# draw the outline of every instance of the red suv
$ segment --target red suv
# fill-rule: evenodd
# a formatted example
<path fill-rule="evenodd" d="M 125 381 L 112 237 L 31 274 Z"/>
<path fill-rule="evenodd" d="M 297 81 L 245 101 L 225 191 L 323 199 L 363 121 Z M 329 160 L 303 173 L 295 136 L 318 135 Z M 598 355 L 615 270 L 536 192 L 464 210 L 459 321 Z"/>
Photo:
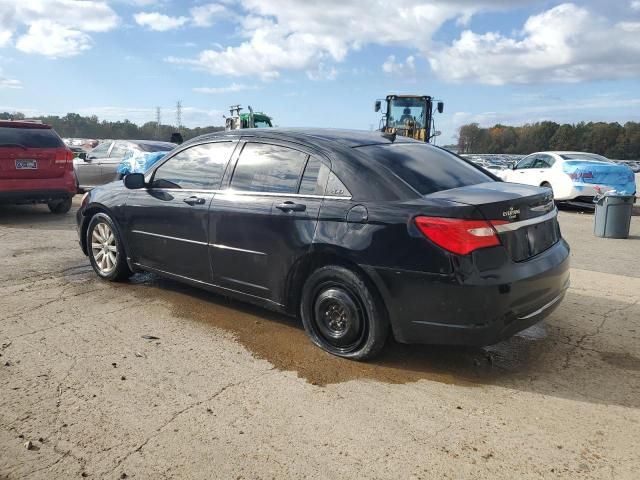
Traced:
<path fill-rule="evenodd" d="M 78 188 L 73 168 L 73 153 L 62 141 L 58 135 L 49 125 L 26 121 L 0 121 L 0 204 L 46 203 L 52 213 L 65 213 L 70 210 L 72 198 Z"/>

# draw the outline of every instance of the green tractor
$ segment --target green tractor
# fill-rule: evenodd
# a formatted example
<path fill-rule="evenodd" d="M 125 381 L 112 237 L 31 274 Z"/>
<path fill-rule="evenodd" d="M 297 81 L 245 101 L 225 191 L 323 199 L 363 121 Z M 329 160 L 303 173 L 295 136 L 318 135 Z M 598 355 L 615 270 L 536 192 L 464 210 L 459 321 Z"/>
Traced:
<path fill-rule="evenodd" d="M 426 142 L 430 141 L 441 133 L 434 128 L 433 117 L 435 100 L 430 96 L 402 95 L 388 95 L 385 100 L 376 100 L 375 105 L 375 112 L 381 111 L 383 101 L 386 108 L 382 111 L 383 117 L 380 123 L 380 130 L 388 134 L 405 136 Z M 435 107 L 439 114 L 443 112 L 444 105 L 443 101 L 436 101 Z"/>
<path fill-rule="evenodd" d="M 229 107 L 230 109 L 230 117 L 223 116 L 225 119 L 225 130 L 234 130 L 252 128 L 269 128 L 273 127 L 271 117 L 261 112 L 254 112 L 251 106 L 248 106 L 249 113 L 240 113 L 243 108 L 238 105 L 233 105 Z"/>

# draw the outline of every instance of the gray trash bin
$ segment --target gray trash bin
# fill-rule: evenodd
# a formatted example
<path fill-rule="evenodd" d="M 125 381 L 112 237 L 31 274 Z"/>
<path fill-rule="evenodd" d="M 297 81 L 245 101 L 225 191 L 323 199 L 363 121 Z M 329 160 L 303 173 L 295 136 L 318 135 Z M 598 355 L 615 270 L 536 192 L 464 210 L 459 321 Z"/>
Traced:
<path fill-rule="evenodd" d="M 628 238 L 635 196 L 631 195 L 621 195 L 615 194 L 609 195 L 605 195 L 595 200 L 596 207 L 595 212 L 594 234 L 599 237 L 610 238 Z"/>

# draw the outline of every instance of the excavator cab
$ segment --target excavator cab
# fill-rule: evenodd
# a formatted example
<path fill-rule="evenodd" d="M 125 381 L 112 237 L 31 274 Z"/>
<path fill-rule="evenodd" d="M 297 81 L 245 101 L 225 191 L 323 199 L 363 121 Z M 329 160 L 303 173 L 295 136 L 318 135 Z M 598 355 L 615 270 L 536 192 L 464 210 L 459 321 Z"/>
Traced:
<path fill-rule="evenodd" d="M 384 101 L 386 109 L 383 112 L 380 129 L 386 133 L 405 136 L 427 142 L 440 133 L 433 128 L 433 109 L 434 105 L 432 97 L 428 96 L 396 95 L 388 95 Z M 443 112 L 444 104 L 440 100 L 436 104 L 436 108 L 439 113 Z M 375 104 L 376 113 L 382 109 L 382 100 L 377 100 Z"/>

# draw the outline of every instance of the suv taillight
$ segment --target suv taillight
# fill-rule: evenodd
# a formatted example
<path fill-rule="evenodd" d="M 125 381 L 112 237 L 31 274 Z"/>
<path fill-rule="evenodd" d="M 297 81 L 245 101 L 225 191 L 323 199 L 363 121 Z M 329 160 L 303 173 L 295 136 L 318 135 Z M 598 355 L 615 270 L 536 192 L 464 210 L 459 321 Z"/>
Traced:
<path fill-rule="evenodd" d="M 478 249 L 501 245 L 495 226 L 509 223 L 502 220 L 495 220 L 491 221 L 419 216 L 415 218 L 415 223 L 419 230 L 430 240 L 437 245 L 453 253 L 461 255 L 466 255 Z"/>
<path fill-rule="evenodd" d="M 72 165 L 74 156 L 73 152 L 67 148 L 58 148 L 56 151 L 55 160 L 55 164 L 61 164 Z"/>

